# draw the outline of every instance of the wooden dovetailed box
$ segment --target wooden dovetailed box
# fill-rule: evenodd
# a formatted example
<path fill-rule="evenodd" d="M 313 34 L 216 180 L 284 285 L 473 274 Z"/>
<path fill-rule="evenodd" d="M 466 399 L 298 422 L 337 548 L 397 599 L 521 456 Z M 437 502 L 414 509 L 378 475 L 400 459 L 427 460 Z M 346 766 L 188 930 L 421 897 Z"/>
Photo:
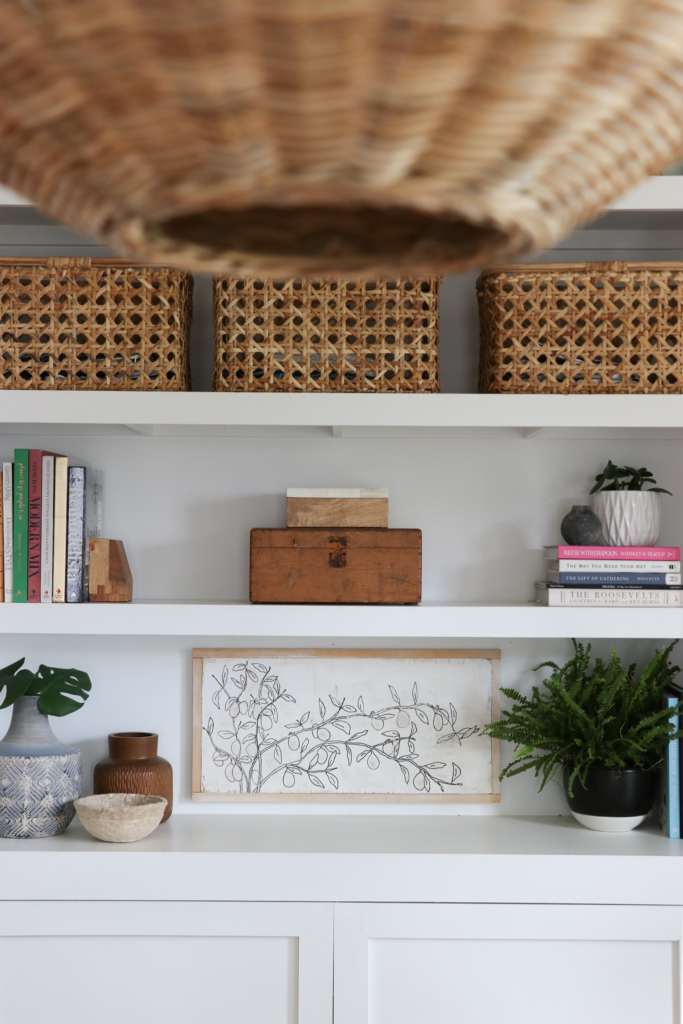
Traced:
<path fill-rule="evenodd" d="M 328 488 L 311 489 L 301 488 L 287 488 L 287 527 L 305 527 L 336 528 L 365 527 L 388 528 L 388 490 L 360 488 L 350 489 Z"/>
<path fill-rule="evenodd" d="M 421 599 L 421 531 L 416 529 L 353 528 L 343 529 L 252 529 L 251 534 L 250 567 L 250 600 L 255 603 L 334 603 L 417 604 Z"/>

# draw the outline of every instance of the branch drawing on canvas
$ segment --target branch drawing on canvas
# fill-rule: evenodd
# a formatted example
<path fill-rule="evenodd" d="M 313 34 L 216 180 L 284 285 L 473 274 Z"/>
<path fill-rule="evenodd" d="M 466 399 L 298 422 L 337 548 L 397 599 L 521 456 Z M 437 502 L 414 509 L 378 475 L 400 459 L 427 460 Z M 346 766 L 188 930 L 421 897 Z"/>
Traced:
<path fill-rule="evenodd" d="M 202 658 L 201 680 L 201 792 L 251 795 L 334 793 L 385 794 L 492 793 L 491 741 L 479 733 L 491 716 L 494 689 L 491 659 L 482 658 L 348 658 L 292 655 L 262 651 L 255 657 Z"/>

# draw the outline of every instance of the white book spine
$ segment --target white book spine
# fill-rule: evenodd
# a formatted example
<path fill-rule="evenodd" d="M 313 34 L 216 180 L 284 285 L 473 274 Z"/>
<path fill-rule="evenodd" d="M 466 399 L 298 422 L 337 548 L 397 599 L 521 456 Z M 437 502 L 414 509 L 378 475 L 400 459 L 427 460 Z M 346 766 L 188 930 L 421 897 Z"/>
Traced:
<path fill-rule="evenodd" d="M 3 527 L 3 557 L 4 579 L 4 602 L 13 602 L 13 463 L 6 461 L 3 465 L 2 479 Z"/>
<path fill-rule="evenodd" d="M 662 573 L 681 573 L 681 561 L 676 562 L 656 561 L 613 561 L 559 560 L 549 560 L 549 568 L 563 572 L 590 572 L 594 573 L 617 572 Z"/>
<path fill-rule="evenodd" d="M 42 461 L 41 523 L 41 603 L 52 603 L 53 573 L 53 542 L 54 520 L 54 456 L 43 456 Z"/>
<path fill-rule="evenodd" d="M 552 607 L 683 607 L 683 591 L 670 590 L 597 590 L 574 588 L 556 589 L 537 589 L 537 601 Z"/>

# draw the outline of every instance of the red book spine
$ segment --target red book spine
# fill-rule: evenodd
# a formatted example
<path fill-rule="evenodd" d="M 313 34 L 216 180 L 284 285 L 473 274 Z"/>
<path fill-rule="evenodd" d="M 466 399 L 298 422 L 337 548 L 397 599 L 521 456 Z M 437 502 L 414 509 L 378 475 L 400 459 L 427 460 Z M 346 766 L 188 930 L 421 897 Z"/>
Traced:
<path fill-rule="evenodd" d="M 41 537 L 41 507 L 42 485 L 42 450 L 29 450 L 28 511 L 28 601 L 34 603 L 40 603 Z"/>

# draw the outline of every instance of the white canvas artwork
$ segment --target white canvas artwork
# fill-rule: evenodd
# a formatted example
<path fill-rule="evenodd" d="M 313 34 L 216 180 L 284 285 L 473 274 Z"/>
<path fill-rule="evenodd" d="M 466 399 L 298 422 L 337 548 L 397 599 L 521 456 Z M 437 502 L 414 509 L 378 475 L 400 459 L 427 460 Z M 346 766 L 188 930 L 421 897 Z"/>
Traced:
<path fill-rule="evenodd" d="M 195 715 L 193 795 L 200 799 L 267 798 L 347 795 L 370 799 L 390 796 L 418 798 L 439 796 L 463 800 L 498 800 L 498 744 L 480 733 L 483 726 L 497 717 L 499 651 L 195 651 Z"/>

